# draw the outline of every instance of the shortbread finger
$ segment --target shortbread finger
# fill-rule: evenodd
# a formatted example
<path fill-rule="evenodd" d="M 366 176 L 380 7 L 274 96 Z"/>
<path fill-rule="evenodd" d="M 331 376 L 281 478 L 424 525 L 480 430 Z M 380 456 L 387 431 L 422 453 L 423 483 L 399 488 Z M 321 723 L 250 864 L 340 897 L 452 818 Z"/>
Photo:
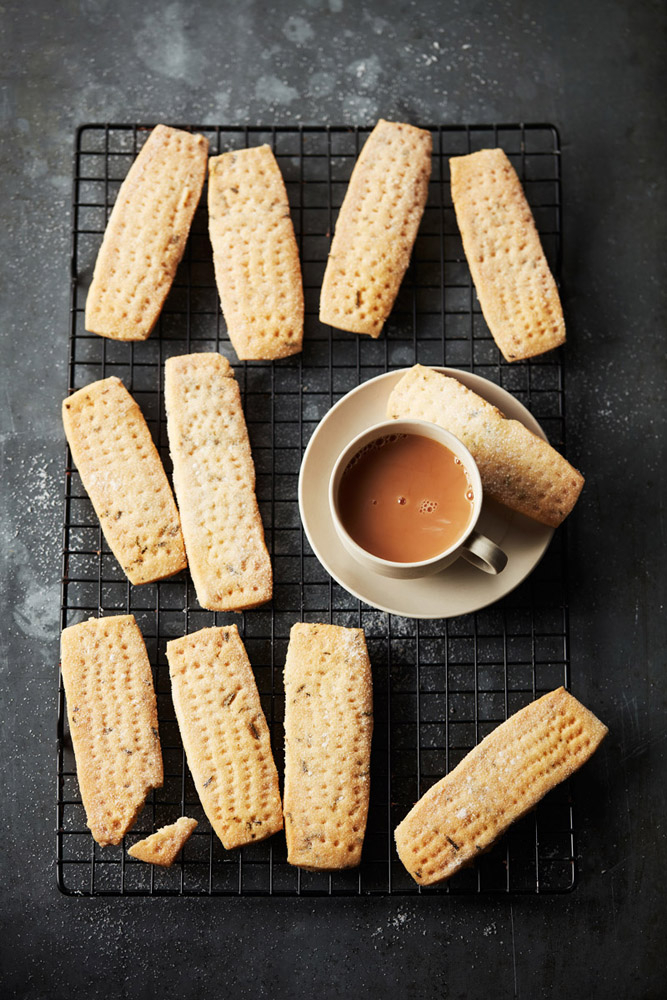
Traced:
<path fill-rule="evenodd" d="M 205 181 L 209 142 L 202 136 L 159 125 L 152 132 L 131 167 L 118 193 L 97 259 L 86 303 L 85 322 L 87 330 L 112 339 L 131 341 L 146 339 L 155 325 L 183 254 L 192 221 Z"/>
<path fill-rule="evenodd" d="M 228 361 L 219 354 L 203 353 L 170 358 L 166 363 L 165 397 L 174 486 L 179 507 L 189 565 L 200 605 L 210 610 L 238 611 L 266 602 L 272 597 L 272 571 L 255 493 L 255 473 L 238 385 Z"/>
<path fill-rule="evenodd" d="M 163 827 L 150 836 L 135 843 L 127 850 L 129 855 L 144 862 L 164 867 L 170 867 L 194 831 L 198 824 L 196 820 L 186 817 L 181 817 L 174 823 Z"/>
<path fill-rule="evenodd" d="M 62 412 L 65 431 L 74 462 L 101 524 L 107 543 L 132 584 L 142 584 L 173 575 L 186 567 L 185 549 L 176 505 L 163 466 L 140 408 L 118 378 L 112 376 L 80 389 L 63 402 Z"/>
<path fill-rule="evenodd" d="M 189 767 L 203 807 L 214 831 L 228 850 L 263 839 L 284 828 L 277 772 L 272 754 L 269 733 L 251 666 L 236 625 L 204 629 L 167 643 L 173 702 Z"/>
<path fill-rule="evenodd" d="M 431 788 L 415 805 L 394 832 L 399 857 L 417 883 L 428 886 L 448 878 L 482 852 L 486 851 L 509 826 L 537 804 L 545 794 L 579 768 L 593 755 L 608 729 L 562 687 L 527 706 L 498 727 L 467 755 L 455 769 Z"/>
<path fill-rule="evenodd" d="M 575 506 L 585 480 L 555 449 L 516 420 L 506 418 L 501 411 L 455 379 L 432 369 L 417 364 L 403 376 L 390 395 L 387 408 L 388 417 L 421 419 L 440 425 L 458 437 L 470 451 L 478 466 L 485 494 L 515 510 L 553 527 L 558 526 Z"/>
<path fill-rule="evenodd" d="M 408 265 L 427 199 L 431 165 L 432 138 L 430 132 L 405 124 L 380 120 L 366 141 L 353 171 L 337 221 L 323 282 L 320 303 L 320 321 L 340 329 L 378 337 L 391 310 Z"/>
<path fill-rule="evenodd" d="M 302 349 L 304 305 L 300 262 L 285 185 L 276 160 L 269 145 L 223 153 L 210 159 L 208 192 L 209 232 L 213 253 L 216 281 L 229 336 L 239 359 L 278 359 L 297 353 Z"/>
<path fill-rule="evenodd" d="M 61 638 L 61 668 L 66 695 L 69 727 L 76 760 L 77 776 L 88 825 L 95 840 L 101 845 L 118 844 L 137 819 L 149 791 L 163 784 L 163 771 L 155 697 L 151 669 L 142 636 L 132 614 L 89 620 L 63 630 Z"/>
<path fill-rule="evenodd" d="M 370 786 L 370 754 L 373 723 L 371 669 L 363 630 L 330 625 L 297 623 L 292 627 L 285 667 L 285 770 L 284 811 L 289 863 L 306 869 L 327 870 L 354 867 L 360 863 L 367 818 Z"/>
<path fill-rule="evenodd" d="M 558 291 L 544 254 L 533 216 L 517 174 L 503 149 L 485 149 L 469 155 L 450 159 L 452 198 L 464 248 L 484 317 L 499 348 L 507 361 L 527 358 L 544 353 L 565 342 L 565 326 Z"/>

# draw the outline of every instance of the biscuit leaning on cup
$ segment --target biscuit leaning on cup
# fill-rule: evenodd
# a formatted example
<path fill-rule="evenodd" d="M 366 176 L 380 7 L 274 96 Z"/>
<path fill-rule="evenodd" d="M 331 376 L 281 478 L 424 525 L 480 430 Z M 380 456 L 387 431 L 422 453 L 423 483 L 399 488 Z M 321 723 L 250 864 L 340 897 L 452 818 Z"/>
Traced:
<path fill-rule="evenodd" d="M 584 484 L 584 477 L 545 441 L 530 431 L 519 421 L 506 418 L 501 411 L 455 379 L 431 368 L 415 365 L 401 378 L 390 395 L 387 406 L 387 416 L 391 418 L 415 418 L 438 424 L 458 437 L 469 450 L 478 466 L 485 494 L 513 509 L 551 527 L 558 527 L 573 508 Z"/>

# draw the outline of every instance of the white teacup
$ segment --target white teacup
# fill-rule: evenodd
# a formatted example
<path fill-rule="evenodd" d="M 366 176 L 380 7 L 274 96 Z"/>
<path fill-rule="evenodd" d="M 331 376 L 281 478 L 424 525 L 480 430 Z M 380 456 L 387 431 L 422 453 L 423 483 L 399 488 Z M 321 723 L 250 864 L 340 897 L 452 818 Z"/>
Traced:
<path fill-rule="evenodd" d="M 355 437 L 340 454 L 332 471 L 329 484 L 329 503 L 332 519 L 338 536 L 349 553 L 364 567 L 379 574 L 396 579 L 413 579 L 430 575 L 443 570 L 460 557 L 486 573 L 495 575 L 501 572 L 507 563 L 507 556 L 499 546 L 475 529 L 482 508 L 483 492 L 478 468 L 470 452 L 456 436 L 438 425 L 425 421 L 413 419 L 394 419 L 376 424 Z M 380 438 L 396 434 L 414 434 L 434 440 L 445 446 L 459 459 L 466 471 L 473 493 L 471 518 L 459 538 L 444 551 L 428 559 L 416 562 L 397 562 L 378 557 L 360 546 L 346 530 L 339 515 L 338 496 L 341 479 L 351 460 L 367 445 Z"/>

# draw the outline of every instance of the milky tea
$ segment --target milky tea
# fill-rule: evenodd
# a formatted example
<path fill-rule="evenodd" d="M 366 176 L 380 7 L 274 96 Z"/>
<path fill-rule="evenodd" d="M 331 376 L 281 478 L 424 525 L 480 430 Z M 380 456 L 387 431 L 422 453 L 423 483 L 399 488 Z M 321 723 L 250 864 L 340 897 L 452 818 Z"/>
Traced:
<path fill-rule="evenodd" d="M 338 495 L 338 512 L 342 525 L 357 544 L 376 557 L 395 562 L 418 562 L 430 559 L 447 550 L 464 535 L 472 517 L 474 494 L 465 467 L 449 448 L 436 441 L 418 434 L 388 434 L 363 447 L 348 464 L 341 478 Z"/>

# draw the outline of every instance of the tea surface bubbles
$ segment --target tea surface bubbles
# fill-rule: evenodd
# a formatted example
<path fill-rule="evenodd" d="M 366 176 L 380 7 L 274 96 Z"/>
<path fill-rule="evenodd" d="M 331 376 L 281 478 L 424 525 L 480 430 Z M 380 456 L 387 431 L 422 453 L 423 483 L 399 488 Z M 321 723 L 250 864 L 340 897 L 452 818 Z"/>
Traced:
<path fill-rule="evenodd" d="M 396 562 L 417 562 L 432 558 L 447 550 L 463 536 L 470 522 L 473 510 L 473 491 L 464 466 L 451 450 L 439 442 L 418 434 L 393 434 L 378 439 L 365 447 L 350 461 L 341 478 L 338 496 L 338 512 L 343 526 L 358 545 L 377 557 Z"/>

